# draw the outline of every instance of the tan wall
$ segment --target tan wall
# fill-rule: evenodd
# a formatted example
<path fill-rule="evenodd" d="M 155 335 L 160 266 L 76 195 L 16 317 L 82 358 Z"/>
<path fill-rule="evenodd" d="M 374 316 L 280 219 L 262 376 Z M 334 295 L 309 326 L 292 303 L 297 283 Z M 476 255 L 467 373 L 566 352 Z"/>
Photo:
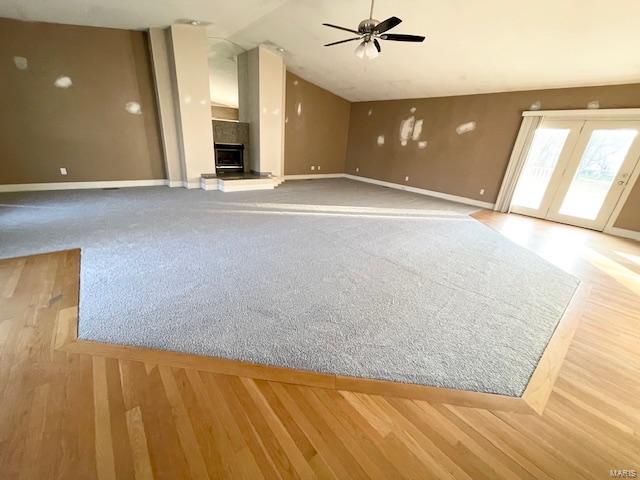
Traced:
<path fill-rule="evenodd" d="M 231 120 L 239 120 L 239 109 L 237 108 L 220 106 L 216 105 L 211 105 L 211 111 L 212 119 Z"/>
<path fill-rule="evenodd" d="M 353 103 L 351 110 L 346 172 L 353 174 L 358 167 L 359 175 L 490 202 L 495 201 L 521 121 L 521 111 L 530 109 L 532 103 L 539 102 L 544 110 L 586 108 L 588 102 L 598 99 L 600 108 L 640 107 L 640 84 L 515 92 L 436 98 Z M 640 231 L 640 184 L 628 200 L 616 226 Z M 416 141 L 409 139 L 406 146 L 401 146 L 400 135 L 401 122 L 411 116 L 410 108 L 415 108 L 415 118 L 424 120 L 421 138 Z M 456 131 L 457 126 L 472 121 L 476 122 L 476 130 L 460 135 Z M 419 141 L 428 141 L 426 148 L 420 149 Z M 378 138 L 384 135 L 384 145 L 378 145 Z M 485 190 L 484 195 L 480 195 L 481 188 Z M 409 181 L 405 183 L 405 176 L 409 176 Z"/>
<path fill-rule="evenodd" d="M 146 36 L 144 32 L 40 23 L 29 23 L 0 18 L 0 91 L 2 95 L 0 102 L 0 184 L 77 181 L 160 179 L 165 177 L 149 51 Z M 61 74 L 70 77 L 74 85 L 67 89 L 54 87 L 54 82 Z M 130 114 L 125 108 L 126 102 L 139 102 L 142 114 Z M 14 56 L 26 57 L 29 68 L 20 71 L 14 63 Z M 60 176 L 59 167 L 67 167 L 68 176 Z"/>
<path fill-rule="evenodd" d="M 627 199 L 625 204 L 618 217 L 615 226 L 621 228 L 629 230 L 640 231 L 640 179 L 637 180 L 635 185 Z"/>
<path fill-rule="evenodd" d="M 350 106 L 349 102 L 287 71 L 286 100 L 285 148 L 285 174 L 341 173 L 345 172 L 346 150 L 349 125 Z M 310 171 L 310 165 L 321 165 L 321 170 Z M 300 113 L 298 116 L 298 105 L 300 105 Z"/>

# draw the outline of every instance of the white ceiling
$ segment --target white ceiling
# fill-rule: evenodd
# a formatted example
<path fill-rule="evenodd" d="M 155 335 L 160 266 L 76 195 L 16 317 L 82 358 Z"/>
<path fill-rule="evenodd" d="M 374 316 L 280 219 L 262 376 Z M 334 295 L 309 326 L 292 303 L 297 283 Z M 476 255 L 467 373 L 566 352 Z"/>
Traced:
<path fill-rule="evenodd" d="M 210 36 L 229 39 L 247 49 L 263 42 L 272 42 L 286 49 L 286 62 L 291 71 L 351 101 L 420 97 L 572 86 L 640 82 L 640 55 L 639 0 L 537 0 L 532 2 L 503 0 L 377 0 L 373 16 L 381 20 L 394 14 L 404 20 L 393 32 L 427 35 L 423 45 L 384 41 L 382 55 L 372 61 L 358 59 L 352 54 L 357 42 L 325 48 L 322 43 L 348 38 L 351 34 L 321 26 L 322 21 L 354 28 L 368 14 L 369 0 L 109 0 L 68 0 L 1 0 L 0 16 L 30 20 L 136 29 L 168 25 L 180 19 L 197 19 L 211 24 L 207 27 Z"/>

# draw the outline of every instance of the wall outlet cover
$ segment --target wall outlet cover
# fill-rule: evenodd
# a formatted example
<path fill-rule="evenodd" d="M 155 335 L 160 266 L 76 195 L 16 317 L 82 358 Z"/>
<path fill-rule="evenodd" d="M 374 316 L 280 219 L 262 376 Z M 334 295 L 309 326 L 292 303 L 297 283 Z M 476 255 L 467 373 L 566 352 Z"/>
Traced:
<path fill-rule="evenodd" d="M 315 166 L 313 164 L 310 168 L 312 171 L 315 170 Z"/>
<path fill-rule="evenodd" d="M 68 175 L 67 174 L 67 169 L 65 167 L 61 167 L 60 170 L 60 174 L 64 176 Z"/>

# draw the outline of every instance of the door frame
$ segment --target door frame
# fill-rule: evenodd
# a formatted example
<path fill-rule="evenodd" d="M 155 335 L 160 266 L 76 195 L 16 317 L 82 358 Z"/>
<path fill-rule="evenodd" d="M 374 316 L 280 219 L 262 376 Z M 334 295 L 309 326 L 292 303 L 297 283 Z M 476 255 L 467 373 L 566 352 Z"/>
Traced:
<path fill-rule="evenodd" d="M 537 128 L 543 119 L 566 120 L 631 120 L 640 121 L 640 108 L 624 108 L 620 109 L 591 109 L 569 110 L 548 110 L 522 111 L 523 123 L 518 136 L 530 140 L 533 135 L 532 128 Z M 603 232 L 613 235 L 640 240 L 640 233 L 623 229 L 614 226 L 623 207 L 640 176 L 640 159 L 636 159 L 636 164 L 625 187 L 604 227 Z M 500 193 L 498 200 L 502 200 L 502 203 L 506 205 L 505 200 L 500 198 L 504 192 L 508 195 L 509 190 L 512 194 L 521 172 L 521 166 L 524 162 L 522 151 L 526 146 L 527 152 L 531 142 L 521 142 L 517 152 L 514 147 L 507 171 L 520 169 L 517 178 L 505 178 Z M 541 117 L 538 122 L 524 122 L 528 117 Z"/>
<path fill-rule="evenodd" d="M 616 174 L 601 206 L 601 211 L 595 219 L 591 220 L 560 213 L 560 207 L 574 179 L 573 175 L 565 176 L 559 184 L 554 198 L 549 206 L 548 219 L 560 223 L 565 223 L 586 228 L 602 231 L 609 221 L 623 193 L 627 188 L 631 174 L 635 170 L 640 158 L 640 122 L 626 119 L 614 120 L 593 119 L 582 124 L 581 131 L 581 136 L 573 151 L 566 168 L 575 174 L 590 141 L 593 130 L 623 128 L 629 125 L 638 131 L 638 135 L 633 139 L 624 157 L 620 170 Z M 616 185 L 624 168 L 629 173 L 629 177 L 620 185 Z M 586 132 L 590 132 L 589 136 L 582 135 Z M 624 127 L 618 124 L 623 121 Z"/>
<path fill-rule="evenodd" d="M 569 131 L 558 157 L 554 170 L 550 178 L 538 208 L 537 209 L 521 206 L 510 205 L 510 211 L 516 213 L 543 219 L 545 219 L 547 211 L 554 197 L 549 193 L 554 191 L 560 181 L 563 174 L 564 166 L 572 156 L 584 124 L 584 120 L 578 127 L 573 120 L 569 121 L 564 119 L 551 118 L 551 119 L 542 118 L 536 129 L 545 128 L 567 128 Z M 533 139 L 526 148 L 524 162 L 526 163 L 527 157 L 533 143 Z M 515 188 L 516 188 L 523 171 L 521 171 L 518 177 Z"/>

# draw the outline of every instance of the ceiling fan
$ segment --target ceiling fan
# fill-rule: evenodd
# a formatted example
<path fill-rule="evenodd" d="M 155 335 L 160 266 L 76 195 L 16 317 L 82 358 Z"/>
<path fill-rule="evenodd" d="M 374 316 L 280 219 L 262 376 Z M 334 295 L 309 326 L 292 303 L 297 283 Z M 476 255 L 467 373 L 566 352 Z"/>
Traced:
<path fill-rule="evenodd" d="M 411 42 L 423 42 L 426 38 L 422 36 L 403 34 L 391 34 L 386 32 L 402 22 L 400 18 L 393 16 L 381 22 L 377 20 L 373 19 L 374 0 L 372 0 L 371 5 L 369 18 L 361 21 L 356 30 L 328 23 L 323 23 L 323 25 L 356 34 L 356 37 L 351 38 L 326 44 L 323 46 L 331 46 L 339 44 L 359 40 L 363 41 L 355 48 L 355 54 L 360 58 L 366 57 L 371 59 L 376 58 L 381 51 L 381 46 L 379 40 L 385 40 Z"/>

